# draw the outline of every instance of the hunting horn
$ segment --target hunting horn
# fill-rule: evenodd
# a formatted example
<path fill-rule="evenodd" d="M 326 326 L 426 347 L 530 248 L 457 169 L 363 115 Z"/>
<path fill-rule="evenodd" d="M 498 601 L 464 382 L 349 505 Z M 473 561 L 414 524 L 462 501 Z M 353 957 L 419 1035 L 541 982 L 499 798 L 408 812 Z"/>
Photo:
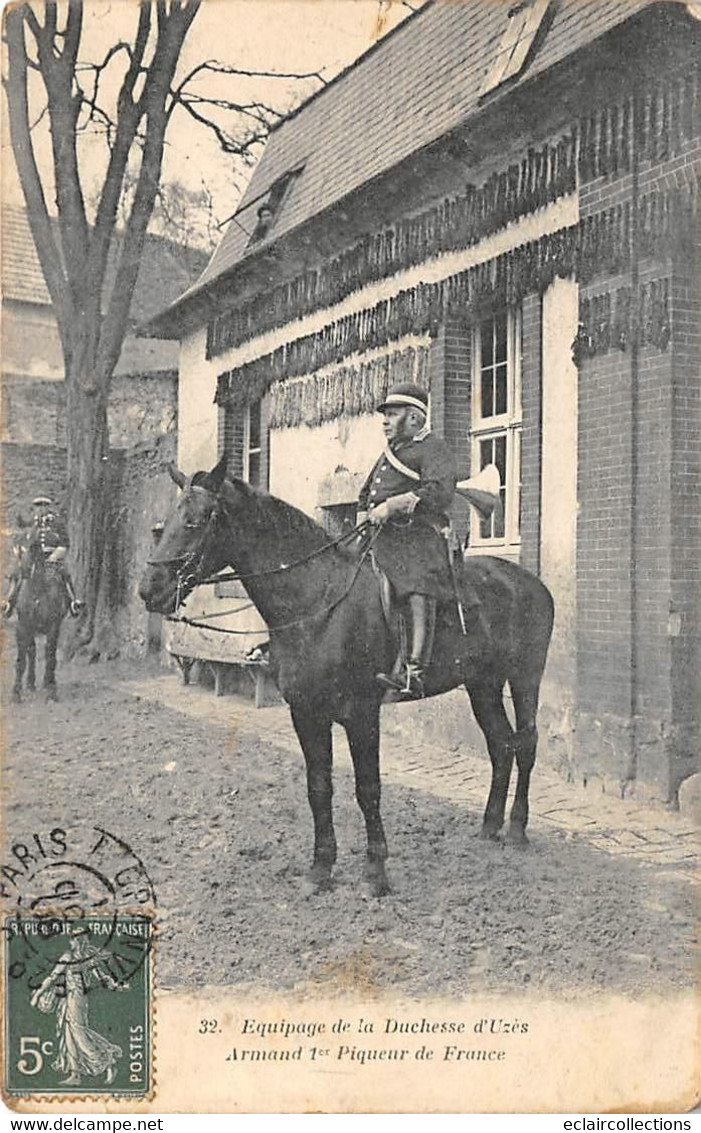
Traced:
<path fill-rule="evenodd" d="M 486 519 L 490 517 L 497 507 L 501 506 L 500 493 L 501 480 L 498 468 L 493 464 L 489 464 L 473 477 L 456 483 L 456 490 L 477 512 L 482 519 Z"/>

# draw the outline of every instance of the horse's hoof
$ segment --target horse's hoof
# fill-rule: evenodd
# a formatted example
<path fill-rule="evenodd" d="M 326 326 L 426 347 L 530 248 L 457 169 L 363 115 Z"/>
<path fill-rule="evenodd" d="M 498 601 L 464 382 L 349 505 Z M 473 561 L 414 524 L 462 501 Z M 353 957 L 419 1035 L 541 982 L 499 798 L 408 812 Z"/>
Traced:
<path fill-rule="evenodd" d="M 361 888 L 361 896 L 366 900 L 377 900 L 392 894 L 392 889 L 386 877 L 385 879 L 372 881 L 367 880 L 363 881 Z"/>
<path fill-rule="evenodd" d="M 46 690 L 45 694 L 47 702 L 58 702 L 58 695 L 57 690 L 55 686 L 49 686 Z"/>
<path fill-rule="evenodd" d="M 304 897 L 310 897 L 329 892 L 333 887 L 331 867 L 321 867 L 314 865 L 302 882 L 302 893 Z"/>
<path fill-rule="evenodd" d="M 515 826 L 510 826 L 507 832 L 505 841 L 510 846 L 519 849 L 527 849 L 530 844 L 525 832 L 521 827 Z"/>
<path fill-rule="evenodd" d="M 377 899 L 389 895 L 392 891 L 384 867 L 375 864 L 366 867 L 363 879 L 362 888 L 363 897 Z"/>
<path fill-rule="evenodd" d="M 13 689 L 12 696 L 12 701 L 17 704 L 22 703 L 22 697 L 20 691 L 16 689 Z"/>
<path fill-rule="evenodd" d="M 483 824 L 480 830 L 479 835 L 480 840 L 487 841 L 498 841 L 501 827 L 496 827 L 487 824 Z"/>

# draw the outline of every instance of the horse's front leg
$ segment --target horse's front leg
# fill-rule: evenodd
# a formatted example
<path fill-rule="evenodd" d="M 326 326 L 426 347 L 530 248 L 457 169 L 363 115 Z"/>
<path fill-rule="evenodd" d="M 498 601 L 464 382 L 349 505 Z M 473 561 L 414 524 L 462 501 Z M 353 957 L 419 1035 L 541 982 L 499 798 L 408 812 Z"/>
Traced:
<path fill-rule="evenodd" d="M 381 789 L 379 768 L 380 712 L 379 705 L 362 704 L 344 724 L 348 739 L 355 772 L 356 797 L 365 819 L 367 838 L 367 853 L 365 878 L 372 896 L 379 897 L 391 892 L 384 867 L 388 852 L 380 808 Z"/>
<path fill-rule="evenodd" d="M 310 884 L 316 893 L 330 888 L 332 869 L 337 857 L 337 845 L 333 823 L 332 804 L 332 732 L 331 719 L 320 714 L 318 707 L 298 703 L 291 706 L 292 720 L 303 751 L 306 763 L 308 796 L 313 816 L 315 836 L 313 862 L 309 877 Z"/>
<path fill-rule="evenodd" d="M 47 699 L 53 701 L 57 700 L 56 676 L 57 648 L 58 645 L 59 627 L 54 631 L 47 634 L 46 639 L 44 655 L 44 671 L 43 686 L 46 691 Z"/>
<path fill-rule="evenodd" d="M 26 636 L 18 625 L 16 633 L 16 641 L 17 651 L 15 671 L 15 679 L 12 692 L 13 699 L 17 704 L 22 700 L 22 682 L 26 663 L 27 653 L 27 641 Z"/>
<path fill-rule="evenodd" d="M 36 685 L 36 640 L 32 637 L 27 644 L 27 665 L 26 686 L 28 691 L 34 692 Z"/>

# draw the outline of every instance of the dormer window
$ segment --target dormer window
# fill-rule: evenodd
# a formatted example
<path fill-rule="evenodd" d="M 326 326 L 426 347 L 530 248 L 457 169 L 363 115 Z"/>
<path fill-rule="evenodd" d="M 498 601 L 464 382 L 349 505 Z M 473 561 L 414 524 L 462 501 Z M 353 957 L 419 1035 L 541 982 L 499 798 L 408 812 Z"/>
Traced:
<path fill-rule="evenodd" d="M 287 194 L 291 184 L 303 170 L 304 166 L 302 165 L 286 173 L 276 181 L 273 184 L 260 202 L 257 209 L 257 221 L 256 226 L 250 238 L 250 245 L 263 240 L 271 231 L 279 214 L 281 206 Z"/>
<path fill-rule="evenodd" d="M 508 22 L 494 60 L 481 89 L 481 96 L 491 92 L 507 80 L 516 76 L 522 71 L 537 33 L 544 19 L 550 0 L 522 0 L 510 8 L 508 15 Z"/>

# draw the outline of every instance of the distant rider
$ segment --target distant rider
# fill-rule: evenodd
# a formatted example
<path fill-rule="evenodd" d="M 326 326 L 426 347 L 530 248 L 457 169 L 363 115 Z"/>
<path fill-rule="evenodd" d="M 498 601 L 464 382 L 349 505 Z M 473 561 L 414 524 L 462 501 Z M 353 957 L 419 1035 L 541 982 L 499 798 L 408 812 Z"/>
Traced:
<path fill-rule="evenodd" d="M 38 541 L 46 562 L 52 564 L 63 581 L 70 604 L 70 614 L 76 618 L 85 604 L 76 597 L 72 580 L 65 561 L 65 557 L 69 546 L 69 538 L 65 523 L 57 513 L 50 498 L 38 495 L 33 501 L 32 505 L 34 509 L 30 545 Z M 28 577 L 29 566 L 26 553 L 13 568 L 9 574 L 10 591 L 6 600 L 2 605 L 2 613 L 9 618 L 16 606 L 24 579 Z"/>

